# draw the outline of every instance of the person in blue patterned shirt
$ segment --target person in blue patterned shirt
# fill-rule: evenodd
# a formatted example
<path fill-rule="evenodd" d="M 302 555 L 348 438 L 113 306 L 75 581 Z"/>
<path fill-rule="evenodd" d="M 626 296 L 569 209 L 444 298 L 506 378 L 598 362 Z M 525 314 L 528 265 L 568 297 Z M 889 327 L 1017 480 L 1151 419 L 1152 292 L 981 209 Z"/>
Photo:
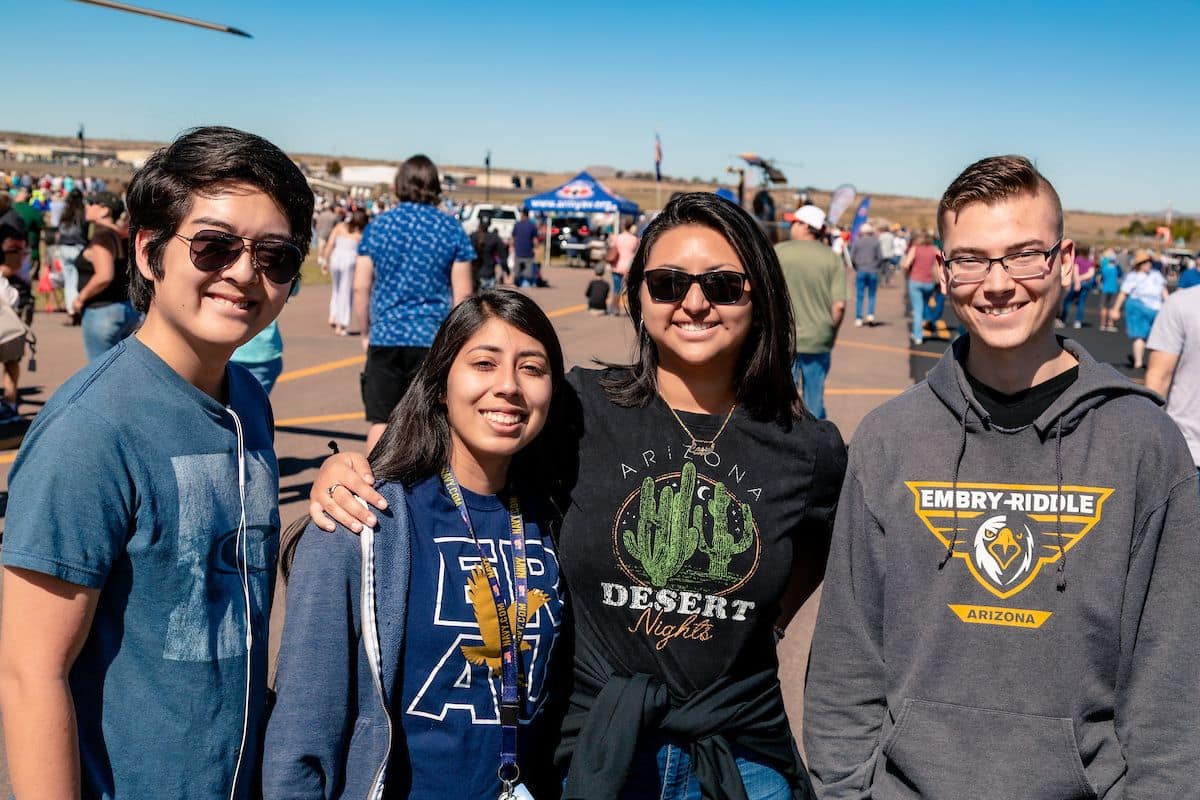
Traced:
<path fill-rule="evenodd" d="M 398 404 L 429 349 L 436 332 L 453 306 L 471 294 L 474 250 L 458 220 L 438 210 L 441 192 L 438 170 L 428 157 L 416 154 L 402 164 L 395 179 L 399 204 L 370 221 L 363 233 L 358 250 L 353 289 L 353 305 L 367 359 L 361 382 L 365 414 L 370 426 L 366 445 L 369 452 L 381 434 L 393 408 Z"/>

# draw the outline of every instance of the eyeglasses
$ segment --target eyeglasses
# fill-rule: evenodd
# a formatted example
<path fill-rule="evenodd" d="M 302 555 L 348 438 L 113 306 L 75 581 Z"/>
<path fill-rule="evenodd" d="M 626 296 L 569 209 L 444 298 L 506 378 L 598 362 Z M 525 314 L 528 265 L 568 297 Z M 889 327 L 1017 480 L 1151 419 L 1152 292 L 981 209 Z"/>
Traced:
<path fill-rule="evenodd" d="M 747 277 L 744 273 L 722 270 L 693 274 L 677 269 L 662 268 L 645 271 L 644 278 L 650 297 L 657 302 L 671 303 L 678 302 L 686 296 L 693 283 L 699 283 L 704 296 L 710 303 L 718 305 L 729 305 L 738 302 L 744 293 Z"/>
<path fill-rule="evenodd" d="M 290 242 L 275 240 L 255 240 L 216 230 L 201 230 L 191 237 L 175 234 L 178 239 L 188 242 L 191 261 L 197 269 L 209 273 L 220 271 L 236 262 L 248 245 L 251 249 L 251 259 L 255 269 L 275 284 L 288 284 L 295 280 L 300 271 L 303 255 L 300 248 Z"/>
<path fill-rule="evenodd" d="M 999 263 L 1008 273 L 1010 277 L 1017 280 L 1045 277 L 1054 258 L 1060 250 L 1062 243 L 1062 238 L 1047 250 L 1027 250 L 994 258 L 969 256 L 947 260 L 943 252 L 943 261 L 956 284 L 969 284 L 983 282 L 994 263 Z"/>

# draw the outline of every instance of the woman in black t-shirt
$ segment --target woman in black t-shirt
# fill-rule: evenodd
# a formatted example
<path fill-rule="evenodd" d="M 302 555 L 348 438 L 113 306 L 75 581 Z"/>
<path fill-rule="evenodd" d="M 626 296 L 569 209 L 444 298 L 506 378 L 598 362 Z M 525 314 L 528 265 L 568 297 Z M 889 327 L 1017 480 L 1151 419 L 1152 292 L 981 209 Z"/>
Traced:
<path fill-rule="evenodd" d="M 99 192 L 89 198 L 86 209 L 86 220 L 94 225 L 92 237 L 76 261 L 79 291 L 71 310 L 75 314 L 80 315 L 86 353 L 90 362 L 135 331 L 141 319 L 128 299 L 127 241 L 115 224 L 125 208 L 121 197 L 109 192 Z"/>
<path fill-rule="evenodd" d="M 776 636 L 821 581 L 836 502 L 845 468 L 845 445 L 833 424 L 817 421 L 803 408 L 790 375 L 794 330 L 784 279 L 773 250 L 752 218 L 737 206 L 707 193 L 689 193 L 672 200 L 646 230 L 627 277 L 630 318 L 637 330 L 636 363 L 602 370 L 575 369 L 568 378 L 578 395 L 581 437 L 577 475 L 558 543 L 575 622 L 575 684 L 559 756 L 568 769 L 564 798 L 726 797 L 739 800 L 812 797 L 812 790 L 790 731 L 777 678 Z M 313 489 L 314 509 L 353 523 L 354 509 L 329 503 L 324 489 L 336 481 L 374 500 L 361 477 L 366 465 L 354 458 L 327 462 Z"/>

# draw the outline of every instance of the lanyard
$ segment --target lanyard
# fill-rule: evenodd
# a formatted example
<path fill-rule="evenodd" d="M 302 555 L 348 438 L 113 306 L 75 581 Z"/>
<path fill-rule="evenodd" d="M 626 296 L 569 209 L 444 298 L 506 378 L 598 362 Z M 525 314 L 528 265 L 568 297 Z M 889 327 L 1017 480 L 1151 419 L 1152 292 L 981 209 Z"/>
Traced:
<path fill-rule="evenodd" d="M 516 497 L 509 498 L 510 534 L 513 556 L 513 581 L 515 597 L 515 625 L 511 623 L 503 601 L 500 583 L 478 539 L 459 486 L 449 467 L 443 467 L 441 474 L 443 484 L 457 509 L 480 554 L 482 568 L 488 581 L 496 609 L 500 640 L 501 676 L 501 700 L 500 707 L 501 739 L 499 777 L 506 786 L 511 786 L 519 775 L 517 760 L 517 739 L 520 702 L 519 681 L 520 670 L 519 653 L 528 614 L 528 579 L 523 520 Z"/>

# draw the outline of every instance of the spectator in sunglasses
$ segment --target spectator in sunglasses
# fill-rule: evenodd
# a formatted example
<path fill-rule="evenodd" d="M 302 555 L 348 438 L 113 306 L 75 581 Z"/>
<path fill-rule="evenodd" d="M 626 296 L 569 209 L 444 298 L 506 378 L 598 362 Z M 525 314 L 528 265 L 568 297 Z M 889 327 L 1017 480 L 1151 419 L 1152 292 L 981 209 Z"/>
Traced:
<path fill-rule="evenodd" d="M 634 363 L 599 370 L 576 368 L 567 377 L 578 401 L 579 459 L 558 542 L 558 555 L 575 614 L 575 680 L 557 759 L 567 775 L 564 797 L 659 798 L 667 784 L 685 780 L 708 797 L 812 797 L 810 783 L 791 733 L 778 681 L 777 638 L 822 578 L 846 456 L 838 430 L 805 410 L 791 377 L 794 331 L 786 284 L 774 251 L 756 221 L 738 206 L 709 193 L 686 193 L 673 198 L 645 230 L 627 274 L 628 311 L 638 337 Z M 326 514 L 352 529 L 374 518 L 351 493 L 382 509 L 387 505 L 364 478 L 370 467 L 358 455 L 331 456 L 314 484 L 312 498 L 318 526 L 332 529 Z"/>
<path fill-rule="evenodd" d="M 20 797 L 159 797 L 222 800 L 252 797 L 265 715 L 267 634 L 278 538 L 278 469 L 272 447 L 272 417 L 266 394 L 248 371 L 228 363 L 232 353 L 281 313 L 309 244 L 313 197 L 301 172 L 283 152 L 262 138 L 230 128 L 208 127 L 191 130 L 157 153 L 134 175 L 127 194 L 133 265 L 129 272 L 129 294 L 146 319 L 141 328 L 67 381 L 50 399 L 29 431 L 10 476 L 0 626 L 0 698 L 13 791 Z"/>

